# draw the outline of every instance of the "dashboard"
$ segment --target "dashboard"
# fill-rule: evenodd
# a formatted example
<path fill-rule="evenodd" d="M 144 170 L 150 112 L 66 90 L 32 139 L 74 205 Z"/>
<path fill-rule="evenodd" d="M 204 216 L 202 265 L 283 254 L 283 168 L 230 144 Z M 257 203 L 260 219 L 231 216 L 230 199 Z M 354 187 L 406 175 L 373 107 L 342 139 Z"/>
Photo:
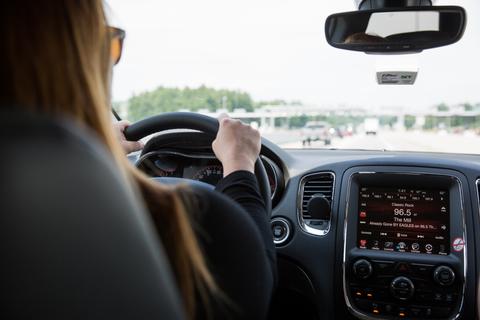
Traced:
<path fill-rule="evenodd" d="M 208 137 L 203 134 L 199 135 L 202 142 L 193 147 L 191 142 L 197 140 L 187 138 L 193 133 L 180 133 L 172 135 L 162 135 L 155 138 L 150 141 L 145 148 L 143 153 L 136 161 L 136 166 L 150 177 L 171 177 L 199 181 L 216 186 L 223 177 L 223 168 L 221 163 L 215 156 L 210 147 L 211 142 L 208 142 Z M 267 174 L 271 192 L 272 204 L 276 204 L 280 198 L 285 186 L 285 182 L 284 175 L 281 168 L 265 154 L 260 157 Z M 172 147 L 172 138 L 175 142 L 177 138 L 185 143 L 175 143 Z"/>
<path fill-rule="evenodd" d="M 170 150 L 159 151 L 147 153 L 139 160 L 138 167 L 148 175 L 152 177 L 174 177 L 200 181 L 211 185 L 216 186 L 223 177 L 223 168 L 221 163 L 217 160 L 213 154 L 197 153 L 182 153 Z M 262 161 L 266 169 L 273 199 L 283 180 L 278 166 L 266 157 L 261 157 Z"/>
<path fill-rule="evenodd" d="M 159 152 L 151 152 L 143 156 L 140 160 L 138 166 L 140 169 L 152 177 L 175 177 L 201 181 L 215 186 L 223 176 L 223 169 L 220 162 L 216 160 L 213 156 L 205 154 L 185 154 L 174 151 L 161 151 Z"/>
<path fill-rule="evenodd" d="M 285 150 L 264 139 L 262 150 L 262 156 L 272 187 L 275 191 L 272 215 L 272 232 L 278 252 L 279 282 L 276 296 L 272 306 L 271 318 L 281 318 L 287 314 L 303 319 L 473 319 L 476 315 L 478 278 L 479 274 L 476 257 L 480 257 L 480 239 L 474 235 L 480 232 L 478 186 L 480 175 L 480 156 L 470 155 L 401 152 L 303 149 L 299 150 Z M 210 138 L 190 133 L 161 135 L 148 143 L 145 152 L 134 159 L 139 168 L 151 176 L 171 176 L 197 180 L 215 185 L 222 176 L 222 167 L 209 148 Z"/>

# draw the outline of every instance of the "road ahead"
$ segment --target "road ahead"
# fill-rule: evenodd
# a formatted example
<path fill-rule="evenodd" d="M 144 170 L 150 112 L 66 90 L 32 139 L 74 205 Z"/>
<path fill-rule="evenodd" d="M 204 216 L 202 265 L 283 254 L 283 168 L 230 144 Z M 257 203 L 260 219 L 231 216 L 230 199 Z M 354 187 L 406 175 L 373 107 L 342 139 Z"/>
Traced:
<path fill-rule="evenodd" d="M 327 148 L 350 149 L 392 150 L 407 151 L 441 152 L 464 153 L 480 153 L 480 136 L 472 134 L 450 134 L 445 132 L 433 133 L 428 133 L 420 131 L 414 132 L 382 131 L 375 135 L 371 135 L 359 134 L 341 139 L 339 138 L 333 138 L 331 146 L 326 146 L 321 142 L 313 142 L 311 146 L 305 148 Z M 264 135 L 269 139 L 277 143 L 283 148 L 303 148 L 301 136 L 299 131 L 284 131 Z"/>

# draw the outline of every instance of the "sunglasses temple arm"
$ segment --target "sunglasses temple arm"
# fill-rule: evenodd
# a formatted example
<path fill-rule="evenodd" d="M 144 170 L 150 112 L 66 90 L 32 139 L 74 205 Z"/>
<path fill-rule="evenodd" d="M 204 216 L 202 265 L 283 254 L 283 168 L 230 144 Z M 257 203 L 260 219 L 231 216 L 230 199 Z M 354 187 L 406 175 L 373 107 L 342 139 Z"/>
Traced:
<path fill-rule="evenodd" d="M 121 121 L 122 120 L 121 118 L 118 114 L 113 107 L 111 109 L 114 116 L 117 120 L 117 121 Z"/>

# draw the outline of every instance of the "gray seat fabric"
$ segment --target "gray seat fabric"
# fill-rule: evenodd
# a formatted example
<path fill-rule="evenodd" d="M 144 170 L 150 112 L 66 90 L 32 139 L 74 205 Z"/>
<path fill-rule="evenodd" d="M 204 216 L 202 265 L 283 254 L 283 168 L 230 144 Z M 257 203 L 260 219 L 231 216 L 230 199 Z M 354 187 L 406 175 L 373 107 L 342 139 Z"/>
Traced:
<path fill-rule="evenodd" d="M 0 285 L 1 296 L 0 319 L 184 319 L 184 313 L 168 262 L 144 208 L 132 190 L 122 180 L 111 159 L 94 138 L 67 122 L 50 120 L 31 115 L 2 112 L 0 131 Z"/>

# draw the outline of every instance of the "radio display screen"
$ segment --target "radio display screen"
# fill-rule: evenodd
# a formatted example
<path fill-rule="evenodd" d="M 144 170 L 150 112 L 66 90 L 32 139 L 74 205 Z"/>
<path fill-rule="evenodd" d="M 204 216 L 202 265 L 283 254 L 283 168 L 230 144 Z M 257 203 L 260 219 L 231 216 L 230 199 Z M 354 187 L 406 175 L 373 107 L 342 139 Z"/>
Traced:
<path fill-rule="evenodd" d="M 361 187 L 359 196 L 357 242 L 358 248 L 363 249 L 430 254 L 448 255 L 450 239 L 449 234 L 449 192 L 445 190 L 432 190 L 401 188 L 391 188 Z"/>

